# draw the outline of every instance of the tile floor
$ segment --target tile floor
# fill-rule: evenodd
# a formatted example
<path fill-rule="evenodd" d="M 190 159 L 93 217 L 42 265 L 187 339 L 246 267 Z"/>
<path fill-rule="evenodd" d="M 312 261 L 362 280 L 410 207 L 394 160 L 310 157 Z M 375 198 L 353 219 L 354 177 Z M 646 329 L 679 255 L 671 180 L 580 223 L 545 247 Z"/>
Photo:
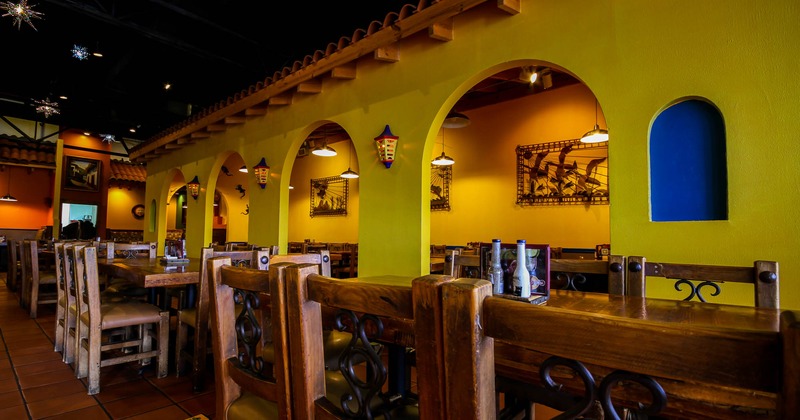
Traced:
<path fill-rule="evenodd" d="M 85 381 L 76 379 L 70 366 L 62 363 L 60 353 L 53 351 L 54 313 L 53 305 L 46 305 L 41 308 L 37 319 L 31 319 L 18 303 L 17 296 L 5 286 L 5 273 L 0 273 L 0 419 L 8 420 L 27 419 L 156 419 L 160 420 L 185 419 L 201 414 L 211 419 L 215 416 L 215 396 L 212 379 L 201 394 L 192 394 L 190 379 L 186 377 L 176 377 L 173 371 L 167 378 L 157 379 L 151 369 L 140 375 L 135 362 L 102 368 L 101 373 L 101 392 L 93 396 L 87 395 Z"/>

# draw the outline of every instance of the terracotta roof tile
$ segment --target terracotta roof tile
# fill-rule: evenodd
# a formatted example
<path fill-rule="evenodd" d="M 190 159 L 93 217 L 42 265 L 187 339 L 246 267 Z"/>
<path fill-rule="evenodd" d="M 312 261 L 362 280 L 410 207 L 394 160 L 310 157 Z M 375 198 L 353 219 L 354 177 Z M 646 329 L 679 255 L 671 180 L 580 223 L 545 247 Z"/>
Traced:
<path fill-rule="evenodd" d="M 42 141 L 31 141 L 24 139 L 11 136 L 0 138 L 0 162 L 11 162 L 21 164 L 48 166 L 56 167 L 55 156 L 56 147 L 54 143 Z"/>
<path fill-rule="evenodd" d="M 111 160 L 110 165 L 110 175 L 109 180 L 118 181 L 140 182 L 145 183 L 147 174 L 145 166 L 120 160 Z"/>

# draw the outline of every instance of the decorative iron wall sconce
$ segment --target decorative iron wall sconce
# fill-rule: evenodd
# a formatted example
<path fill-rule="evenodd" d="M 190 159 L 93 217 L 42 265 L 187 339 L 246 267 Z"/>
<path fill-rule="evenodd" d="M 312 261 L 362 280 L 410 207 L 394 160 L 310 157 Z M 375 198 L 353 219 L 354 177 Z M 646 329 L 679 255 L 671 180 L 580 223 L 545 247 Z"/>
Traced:
<path fill-rule="evenodd" d="M 376 142 L 379 158 L 386 168 L 390 168 L 393 162 L 396 148 L 399 137 L 392 134 L 389 125 L 386 125 L 382 134 L 374 139 Z"/>
<path fill-rule="evenodd" d="M 200 187 L 200 183 L 198 178 L 196 175 L 190 182 L 186 184 L 189 193 L 192 197 L 192 198 L 196 200 L 199 194 Z"/>
<path fill-rule="evenodd" d="M 263 190 L 267 183 L 270 167 L 266 164 L 265 160 L 266 159 L 262 157 L 259 163 L 255 166 L 253 168 L 257 183 Z"/>

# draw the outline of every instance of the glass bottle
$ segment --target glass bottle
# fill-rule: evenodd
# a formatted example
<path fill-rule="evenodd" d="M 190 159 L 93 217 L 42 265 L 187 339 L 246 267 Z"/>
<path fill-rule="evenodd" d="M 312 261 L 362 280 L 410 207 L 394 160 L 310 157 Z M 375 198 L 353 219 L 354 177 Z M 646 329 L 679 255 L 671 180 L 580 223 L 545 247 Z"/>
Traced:
<path fill-rule="evenodd" d="M 505 293 L 504 286 L 504 271 L 501 265 L 500 257 L 501 245 L 501 239 L 492 239 L 491 266 L 489 272 L 489 278 L 493 285 L 493 294 L 501 294 Z"/>
<path fill-rule="evenodd" d="M 526 240 L 517 240 L 516 267 L 513 276 L 513 294 L 525 298 L 529 298 L 531 294 L 530 281 L 530 274 L 527 268 L 526 253 Z"/>

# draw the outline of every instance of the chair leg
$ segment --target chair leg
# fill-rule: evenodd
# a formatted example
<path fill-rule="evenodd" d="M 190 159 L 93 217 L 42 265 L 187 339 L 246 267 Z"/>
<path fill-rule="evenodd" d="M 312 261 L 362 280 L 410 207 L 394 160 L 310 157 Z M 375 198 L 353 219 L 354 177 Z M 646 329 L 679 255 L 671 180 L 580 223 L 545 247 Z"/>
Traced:
<path fill-rule="evenodd" d="M 74 358 L 75 366 L 74 370 L 78 379 L 86 377 L 88 375 L 89 367 L 89 349 L 85 348 L 90 346 L 84 347 L 83 343 L 89 339 L 87 331 L 88 327 L 84 325 L 80 325 L 77 330 L 75 336 L 75 352 L 73 356 Z"/>
<path fill-rule="evenodd" d="M 62 359 L 63 359 L 65 336 L 65 331 L 66 323 L 65 317 L 66 315 L 63 307 L 59 303 L 57 310 L 55 325 L 54 351 L 62 353 Z"/>
<path fill-rule="evenodd" d="M 74 361 L 76 353 L 76 343 L 78 335 L 77 324 L 74 313 L 68 310 L 67 310 L 65 322 L 65 334 L 64 351 L 62 355 L 62 361 L 68 364 L 72 364 Z"/>
<path fill-rule="evenodd" d="M 37 318 L 39 287 L 36 282 L 32 282 L 31 284 L 30 299 L 29 303 L 30 307 L 30 318 L 35 319 Z"/>
<path fill-rule="evenodd" d="M 98 328 L 92 328 L 91 335 L 89 339 L 88 354 L 86 366 L 87 366 L 87 373 L 88 377 L 87 381 L 88 395 L 94 395 L 100 392 L 100 375 L 101 353 L 101 347 L 100 343 L 102 331 Z"/>
<path fill-rule="evenodd" d="M 182 354 L 187 345 L 188 339 L 188 331 L 189 327 L 187 324 L 180 322 L 180 315 L 179 313 L 176 328 L 175 360 L 176 376 L 182 376 L 184 364 Z"/>
<path fill-rule="evenodd" d="M 168 373 L 169 333 L 169 311 L 160 312 L 160 321 L 158 327 L 158 378 L 162 378 L 166 377 Z"/>

